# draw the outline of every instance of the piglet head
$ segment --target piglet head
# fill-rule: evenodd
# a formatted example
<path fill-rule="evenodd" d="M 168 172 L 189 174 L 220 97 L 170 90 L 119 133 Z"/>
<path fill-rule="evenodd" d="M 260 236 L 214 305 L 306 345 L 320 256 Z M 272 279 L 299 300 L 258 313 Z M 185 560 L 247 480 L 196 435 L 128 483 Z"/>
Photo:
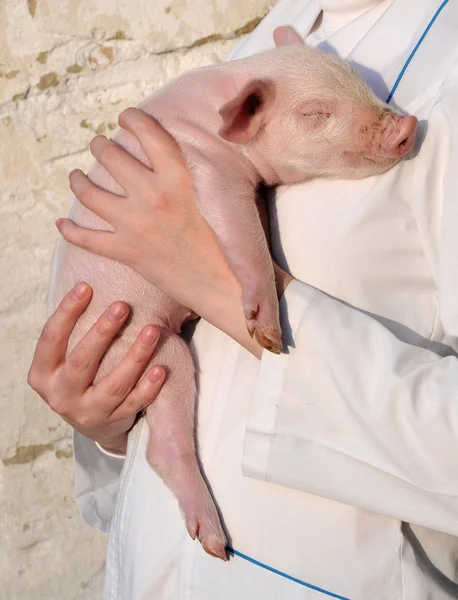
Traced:
<path fill-rule="evenodd" d="M 220 131 L 221 138 L 241 145 L 267 184 L 292 183 L 316 176 L 347 178 L 359 178 L 384 172 L 393 166 L 414 147 L 417 119 L 396 113 L 375 96 L 354 70 L 342 60 L 332 55 L 306 47 L 297 33 L 291 27 L 281 27 L 274 34 L 277 49 L 265 54 L 259 65 L 260 77 L 249 81 L 233 100 L 221 108 L 220 113 L 224 123 Z"/>

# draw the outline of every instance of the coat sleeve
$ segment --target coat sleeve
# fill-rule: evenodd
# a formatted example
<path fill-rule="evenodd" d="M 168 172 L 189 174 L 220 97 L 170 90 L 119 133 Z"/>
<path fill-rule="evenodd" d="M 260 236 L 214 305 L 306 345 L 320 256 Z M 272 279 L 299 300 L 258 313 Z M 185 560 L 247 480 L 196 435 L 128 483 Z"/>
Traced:
<path fill-rule="evenodd" d="M 428 119 L 429 153 L 427 172 L 420 175 L 427 181 L 428 204 L 436 203 L 435 248 L 440 321 L 450 346 L 441 356 L 426 348 L 404 343 L 378 320 L 298 281 L 291 283 L 281 301 L 283 329 L 289 337 L 287 351 L 278 357 L 264 351 L 245 439 L 243 470 L 245 475 L 304 491 L 450 534 L 458 535 L 458 359 L 454 349 L 458 336 L 458 129 L 458 80 L 456 76 L 455 83 L 443 85 L 440 96 Z"/>
<path fill-rule="evenodd" d="M 124 463 L 123 457 L 119 457 L 105 453 L 94 442 L 75 431 L 74 438 L 75 484 L 75 498 L 80 512 L 87 524 L 104 532 L 108 531 L 111 517 L 114 512 L 116 497 L 118 491 L 121 473 Z"/>

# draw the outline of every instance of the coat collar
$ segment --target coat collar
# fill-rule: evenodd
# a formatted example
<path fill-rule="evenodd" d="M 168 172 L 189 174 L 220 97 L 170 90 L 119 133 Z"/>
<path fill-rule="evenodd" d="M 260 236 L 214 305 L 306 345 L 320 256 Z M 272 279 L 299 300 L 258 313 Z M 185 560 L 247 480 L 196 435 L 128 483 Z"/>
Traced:
<path fill-rule="evenodd" d="M 365 24 L 365 14 L 337 32 L 322 45 L 323 49 L 333 52 L 347 59 L 380 98 L 386 101 L 404 67 L 404 71 L 391 101 L 393 107 L 403 108 L 412 107 L 414 100 L 423 98 L 427 90 L 443 79 L 451 64 L 456 61 L 458 32 L 458 6 L 456 2 L 439 0 L 395 0 L 368 30 Z M 360 39 L 358 43 L 348 51 L 348 40 Z"/>
<path fill-rule="evenodd" d="M 442 0 L 395 0 L 388 9 L 365 35 L 347 57 L 354 67 L 365 79 L 380 98 L 387 99 L 404 67 L 407 67 L 394 94 L 392 104 L 402 107 L 408 106 L 426 84 L 431 85 L 431 77 L 426 77 L 425 68 L 425 61 L 433 65 L 436 73 L 429 73 L 432 77 L 441 75 L 441 65 L 449 54 L 450 47 L 456 46 L 458 18 L 458 8 L 452 0 L 445 4 Z M 456 29 L 454 35 L 446 35 L 444 30 L 451 25 Z"/>
<path fill-rule="evenodd" d="M 252 34 L 245 38 L 242 43 L 236 46 L 228 58 L 233 59 L 244 58 L 251 55 L 274 47 L 273 32 L 276 28 L 282 25 L 292 25 L 304 39 L 308 35 L 321 10 L 320 4 L 320 0 L 310 0 L 307 2 L 303 0 L 281 0 L 268 14 L 261 22 Z"/>
<path fill-rule="evenodd" d="M 427 33 L 405 72 L 391 102 L 394 108 L 406 109 L 436 83 L 441 81 L 457 56 L 458 22 L 458 2 L 450 0 L 446 4 L 441 0 L 394 0 L 373 25 L 368 27 L 368 13 L 364 14 L 341 29 L 320 46 L 325 50 L 333 52 L 349 60 L 353 66 L 369 84 L 377 95 L 385 100 L 407 60 L 443 3 L 443 7 Z M 291 25 L 305 38 L 309 33 L 321 10 L 320 0 L 281 0 L 259 25 L 256 30 L 237 47 L 229 58 L 242 58 L 273 47 L 273 30 L 280 25 Z"/>

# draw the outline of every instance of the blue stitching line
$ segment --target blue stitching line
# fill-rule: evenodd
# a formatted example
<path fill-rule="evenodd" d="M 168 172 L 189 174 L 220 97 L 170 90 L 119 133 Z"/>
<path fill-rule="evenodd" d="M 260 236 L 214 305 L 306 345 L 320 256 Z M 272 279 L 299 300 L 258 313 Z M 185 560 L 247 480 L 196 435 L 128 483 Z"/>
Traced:
<path fill-rule="evenodd" d="M 447 4 L 449 0 L 444 0 L 437 10 L 412 51 L 400 72 L 386 100 L 386 104 L 390 102 L 404 74 L 417 51 L 419 47 L 425 38 L 440 13 Z"/>
<path fill-rule="evenodd" d="M 321 593 L 330 597 L 335 598 L 339 600 L 350 600 L 350 599 L 328 591 L 313 585 L 305 582 L 280 571 L 262 563 L 232 548 L 228 547 L 226 549 L 229 553 L 233 554 L 266 570 L 305 587 L 310 589 Z"/>

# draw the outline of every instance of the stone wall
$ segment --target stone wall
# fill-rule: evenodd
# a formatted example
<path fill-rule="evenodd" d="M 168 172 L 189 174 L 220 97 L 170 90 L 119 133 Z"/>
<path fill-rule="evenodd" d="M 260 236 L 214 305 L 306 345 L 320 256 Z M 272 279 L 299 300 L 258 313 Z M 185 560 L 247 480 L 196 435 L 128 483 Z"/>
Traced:
<path fill-rule="evenodd" d="M 53 221 L 65 214 L 71 200 L 66 175 L 75 166 L 86 170 L 91 162 L 87 144 L 96 133 L 110 134 L 122 109 L 135 104 L 149 92 L 184 70 L 221 60 L 231 50 L 233 40 L 251 31 L 275 0 L 0 0 L 0 275 L 1 352 L 0 491 L 0 595 L 6 600 L 94 600 L 99 598 L 104 566 L 105 536 L 89 529 L 80 519 L 73 500 L 73 472 L 70 428 L 50 410 L 27 386 L 25 380 L 37 337 L 46 316 L 46 298 L 50 259 L 57 236 Z"/>

